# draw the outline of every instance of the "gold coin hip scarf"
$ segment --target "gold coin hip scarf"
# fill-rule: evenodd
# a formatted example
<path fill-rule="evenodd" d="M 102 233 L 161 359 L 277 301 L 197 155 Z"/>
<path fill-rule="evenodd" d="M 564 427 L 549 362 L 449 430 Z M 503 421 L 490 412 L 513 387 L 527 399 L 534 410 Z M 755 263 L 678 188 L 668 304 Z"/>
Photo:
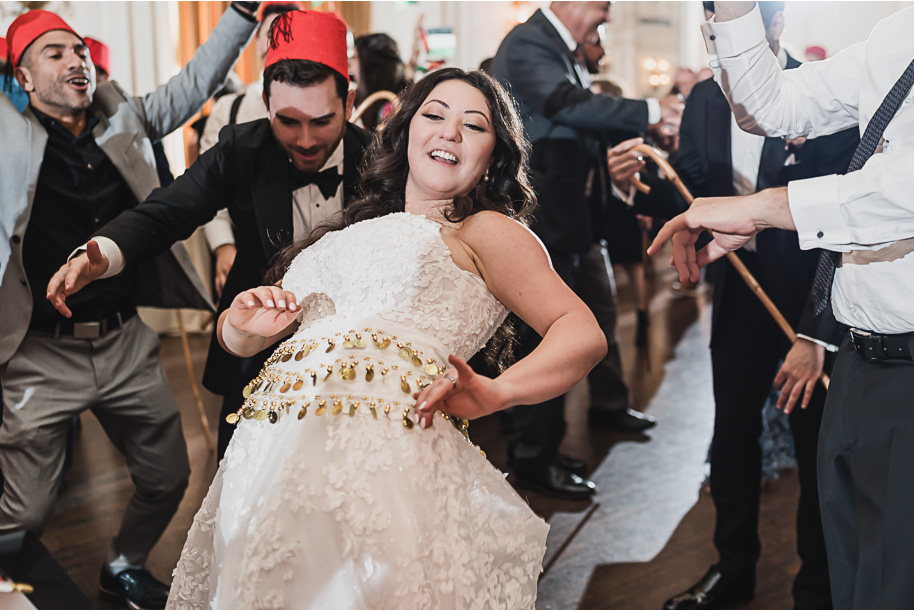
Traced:
<path fill-rule="evenodd" d="M 425 347 L 379 329 L 368 327 L 320 336 L 307 334 L 308 330 L 303 330 L 282 343 L 266 361 L 259 374 L 243 388 L 242 395 L 246 399 L 237 412 L 229 414 L 225 419 L 231 424 L 237 424 L 243 419 L 265 421 L 275 424 L 294 415 L 299 420 L 311 417 L 369 415 L 374 419 L 399 419 L 404 428 L 411 429 L 416 425 L 413 393 L 419 391 L 442 375 L 447 365 L 446 359 Z M 442 415 L 467 437 L 468 420 Z"/>

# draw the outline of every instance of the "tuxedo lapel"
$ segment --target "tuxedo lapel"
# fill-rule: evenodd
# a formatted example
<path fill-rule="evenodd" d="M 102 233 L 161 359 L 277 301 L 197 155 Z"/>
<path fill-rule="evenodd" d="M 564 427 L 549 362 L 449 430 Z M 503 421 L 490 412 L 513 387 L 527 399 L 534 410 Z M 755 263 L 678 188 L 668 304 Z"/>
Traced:
<path fill-rule="evenodd" d="M 549 42 L 563 57 L 567 63 L 568 75 L 573 77 L 577 84 L 582 88 L 589 89 L 590 85 L 583 82 L 582 77 L 579 71 L 583 69 L 579 65 L 572 51 L 570 51 L 561 36 L 546 16 L 545 16 L 539 8 L 530 18 L 528 22 L 534 25 L 544 33 Z"/>
<path fill-rule="evenodd" d="M 257 160 L 250 167 L 253 174 L 251 182 L 252 190 L 251 195 L 256 223 L 256 229 L 265 257 L 269 261 L 274 254 L 293 239 L 292 193 L 289 184 L 288 171 L 290 164 L 285 153 L 271 135 L 272 146 L 268 148 L 268 154 Z"/>

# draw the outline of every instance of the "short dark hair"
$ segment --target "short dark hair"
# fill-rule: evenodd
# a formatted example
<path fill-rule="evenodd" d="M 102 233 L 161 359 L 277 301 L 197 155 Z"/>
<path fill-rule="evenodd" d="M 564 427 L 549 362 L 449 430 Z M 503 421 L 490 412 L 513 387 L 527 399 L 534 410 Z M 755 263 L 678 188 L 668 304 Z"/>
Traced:
<path fill-rule="evenodd" d="M 757 3 L 759 7 L 765 29 L 769 28 L 775 15 L 780 12 L 783 12 L 785 8 L 785 2 L 780 0 L 772 1 L 760 1 Z M 715 13 L 715 6 L 713 1 L 702 1 L 703 8 L 711 13 Z"/>
<path fill-rule="evenodd" d="M 263 91 L 269 106 L 271 83 L 275 81 L 298 87 L 309 87 L 323 83 L 329 78 L 334 78 L 338 97 L 345 102 L 349 89 L 347 79 L 335 70 L 324 64 L 309 60 L 283 59 L 272 64 L 264 70 L 263 79 Z"/>

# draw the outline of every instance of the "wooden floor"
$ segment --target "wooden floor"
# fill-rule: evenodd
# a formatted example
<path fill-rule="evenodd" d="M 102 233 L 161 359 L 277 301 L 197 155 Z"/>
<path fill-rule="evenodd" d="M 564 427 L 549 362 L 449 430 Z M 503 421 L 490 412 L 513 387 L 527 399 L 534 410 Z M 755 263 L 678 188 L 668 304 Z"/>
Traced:
<path fill-rule="evenodd" d="M 620 339 L 626 372 L 637 407 L 657 417 L 659 425 L 644 435 L 627 435 L 588 429 L 585 418 L 589 395 L 584 384 L 572 391 L 567 407 L 569 429 L 562 451 L 587 460 L 600 491 L 593 503 L 561 502 L 519 488 L 534 510 L 549 520 L 551 529 L 537 606 L 541 609 L 658 609 L 667 597 L 693 584 L 717 558 L 711 540 L 714 512 L 709 496 L 698 493 L 707 470 L 705 462 L 713 415 L 707 345 L 710 295 L 702 293 L 696 298 L 678 298 L 669 291 L 670 271 L 660 270 L 652 304 L 649 348 L 638 351 L 633 347 L 634 314 L 624 272 L 620 272 Z M 97 597 L 98 572 L 132 487 L 123 459 L 106 439 L 97 421 L 88 413 L 83 416 L 74 461 L 52 519 L 42 539 L 79 586 L 100 608 L 110 607 Z M 215 457 L 208 452 L 192 393 L 179 339 L 165 337 L 161 356 L 183 414 L 193 474 L 180 510 L 149 559 L 149 567 L 159 578 L 169 580 L 191 521 L 204 496 L 216 468 Z M 758 571 L 757 597 L 750 607 L 761 609 L 791 609 L 790 585 L 799 563 L 795 553 L 794 521 L 798 490 L 795 475 L 789 472 L 763 490 L 760 531 L 764 549 Z M 506 471 L 505 446 L 497 415 L 472 424 L 471 435 L 496 466 Z M 197 379 L 202 371 L 208 337 L 190 338 Z M 204 402 L 213 430 L 218 412 L 217 399 L 204 391 Z"/>

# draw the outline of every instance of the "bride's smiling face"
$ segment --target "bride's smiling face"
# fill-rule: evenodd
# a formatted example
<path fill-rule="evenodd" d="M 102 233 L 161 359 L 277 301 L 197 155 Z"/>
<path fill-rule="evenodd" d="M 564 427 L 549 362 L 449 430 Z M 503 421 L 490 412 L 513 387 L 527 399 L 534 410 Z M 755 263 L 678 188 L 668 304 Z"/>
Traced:
<path fill-rule="evenodd" d="M 495 129 L 485 96 L 478 89 L 461 80 L 448 80 L 437 85 L 422 104 L 410 122 L 407 154 L 409 169 L 406 186 L 406 201 L 431 200 L 445 200 L 468 194 L 482 179 L 490 165 L 495 143 Z"/>

